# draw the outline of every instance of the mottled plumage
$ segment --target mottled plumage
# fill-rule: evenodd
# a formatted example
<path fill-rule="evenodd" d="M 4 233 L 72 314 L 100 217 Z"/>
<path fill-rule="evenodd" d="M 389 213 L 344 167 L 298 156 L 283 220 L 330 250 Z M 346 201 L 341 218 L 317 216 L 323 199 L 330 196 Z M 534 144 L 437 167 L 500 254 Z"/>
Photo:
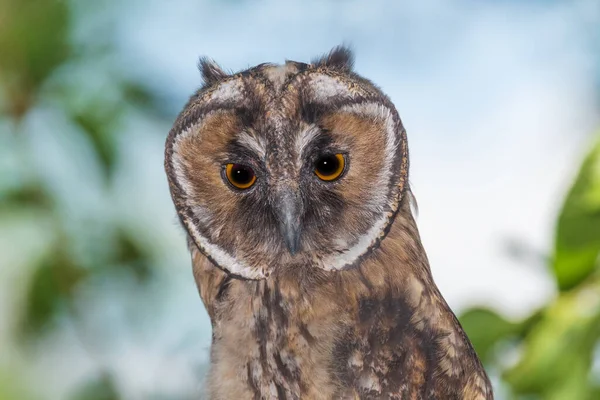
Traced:
<path fill-rule="evenodd" d="M 491 385 L 463 330 L 434 283 L 410 208 L 411 196 L 408 184 L 408 155 L 406 134 L 395 107 L 379 88 L 352 71 L 352 55 L 346 48 L 338 48 L 310 64 L 288 61 L 283 65 L 264 64 L 230 76 L 206 58 L 199 63 L 206 84 L 192 97 L 176 121 L 167 139 L 165 164 L 175 208 L 188 234 L 196 283 L 212 321 L 213 339 L 207 394 L 211 399 L 377 399 L 492 399 Z M 323 157 L 335 154 L 345 161 L 340 177 L 328 182 L 316 176 L 315 166 Z M 228 165 L 243 165 L 255 173 L 256 181 L 242 191 L 231 184 Z"/>

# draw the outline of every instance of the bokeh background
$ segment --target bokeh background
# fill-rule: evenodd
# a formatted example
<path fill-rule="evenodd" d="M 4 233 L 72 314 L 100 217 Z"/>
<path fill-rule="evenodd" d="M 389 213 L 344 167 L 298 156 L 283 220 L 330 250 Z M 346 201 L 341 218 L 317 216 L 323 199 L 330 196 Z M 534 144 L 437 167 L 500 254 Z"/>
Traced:
<path fill-rule="evenodd" d="M 600 275 L 600 4 L 597 0 L 475 1 L 459 0 L 391 1 L 98 0 L 0 0 L 0 400 L 80 400 L 201 399 L 211 334 L 209 321 L 195 289 L 183 231 L 177 221 L 162 167 L 164 139 L 177 113 L 201 81 L 195 65 L 199 56 L 208 55 L 233 72 L 264 61 L 309 60 L 343 42 L 356 51 L 356 70 L 376 82 L 393 99 L 407 128 L 411 153 L 411 183 L 419 205 L 418 222 L 436 281 L 461 320 L 492 377 L 498 399 L 600 399 Z"/>

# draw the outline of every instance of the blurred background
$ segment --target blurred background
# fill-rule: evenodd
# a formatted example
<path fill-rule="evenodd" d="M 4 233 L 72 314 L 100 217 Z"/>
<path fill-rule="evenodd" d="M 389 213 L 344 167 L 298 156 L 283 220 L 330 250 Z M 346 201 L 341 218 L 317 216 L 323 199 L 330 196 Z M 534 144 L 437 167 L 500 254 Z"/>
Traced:
<path fill-rule="evenodd" d="M 393 99 L 407 128 L 411 153 L 411 183 L 419 204 L 418 222 L 436 281 L 452 308 L 456 311 L 492 377 L 497 399 L 600 399 L 600 63 L 600 3 L 596 0 L 476 1 L 472 0 L 382 1 L 334 0 L 329 1 L 103 0 L 96 1 L 0 0 L 0 400 L 77 400 L 200 399 L 211 336 L 209 321 L 194 285 L 184 234 L 176 219 L 162 166 L 164 140 L 177 113 L 201 81 L 195 65 L 199 56 L 208 55 L 233 72 L 261 62 L 307 61 L 341 43 L 351 44 L 356 54 L 356 71 L 377 83 Z"/>

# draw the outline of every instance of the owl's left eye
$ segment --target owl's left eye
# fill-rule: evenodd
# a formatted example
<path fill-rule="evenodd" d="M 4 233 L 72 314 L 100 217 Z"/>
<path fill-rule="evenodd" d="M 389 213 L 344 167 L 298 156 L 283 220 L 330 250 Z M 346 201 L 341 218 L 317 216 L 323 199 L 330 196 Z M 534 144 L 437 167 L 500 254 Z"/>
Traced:
<path fill-rule="evenodd" d="M 228 181 L 235 187 L 242 190 L 250 188 L 256 181 L 256 176 L 254 172 L 250 167 L 240 164 L 228 163 L 225 169 L 225 173 Z"/>
<path fill-rule="evenodd" d="M 343 155 L 338 153 L 339 154 L 326 154 L 319 157 L 316 161 L 314 167 L 314 171 L 318 178 L 324 181 L 333 181 L 337 179 L 341 176 L 345 169 L 345 159 Z"/>

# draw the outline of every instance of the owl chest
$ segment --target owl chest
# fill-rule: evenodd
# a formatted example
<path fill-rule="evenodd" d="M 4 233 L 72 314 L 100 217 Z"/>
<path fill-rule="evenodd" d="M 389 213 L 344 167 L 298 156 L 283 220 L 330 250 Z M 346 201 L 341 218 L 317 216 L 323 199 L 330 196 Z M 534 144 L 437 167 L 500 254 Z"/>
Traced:
<path fill-rule="evenodd" d="M 287 308 L 272 307 L 273 303 L 254 308 L 246 314 L 238 312 L 217 322 L 214 327 L 214 339 L 212 349 L 212 366 L 209 385 L 212 399 L 252 398 L 257 399 L 316 399 L 349 398 L 433 399 L 437 398 L 460 399 L 464 388 L 471 379 L 487 390 L 485 377 L 479 373 L 471 354 L 462 352 L 462 343 L 446 343 L 446 339 L 459 336 L 437 335 L 433 329 L 410 324 L 410 314 L 394 301 L 389 304 L 366 300 L 361 302 L 357 315 L 342 307 L 323 314 L 319 320 L 300 319 Z M 463 398 L 487 399 L 478 388 L 476 395 Z"/>
<path fill-rule="evenodd" d="M 213 398 L 232 398 L 239 395 L 243 398 L 269 399 L 332 398 L 336 389 L 330 374 L 330 341 L 325 337 L 316 338 L 306 325 L 272 309 L 264 308 L 249 320 L 239 322 L 237 327 L 221 325 L 216 325 L 212 351 L 212 359 L 211 386 L 220 386 L 212 390 L 222 394 Z M 232 376 L 229 371 L 237 371 L 229 382 L 223 382 L 223 376 Z"/>

